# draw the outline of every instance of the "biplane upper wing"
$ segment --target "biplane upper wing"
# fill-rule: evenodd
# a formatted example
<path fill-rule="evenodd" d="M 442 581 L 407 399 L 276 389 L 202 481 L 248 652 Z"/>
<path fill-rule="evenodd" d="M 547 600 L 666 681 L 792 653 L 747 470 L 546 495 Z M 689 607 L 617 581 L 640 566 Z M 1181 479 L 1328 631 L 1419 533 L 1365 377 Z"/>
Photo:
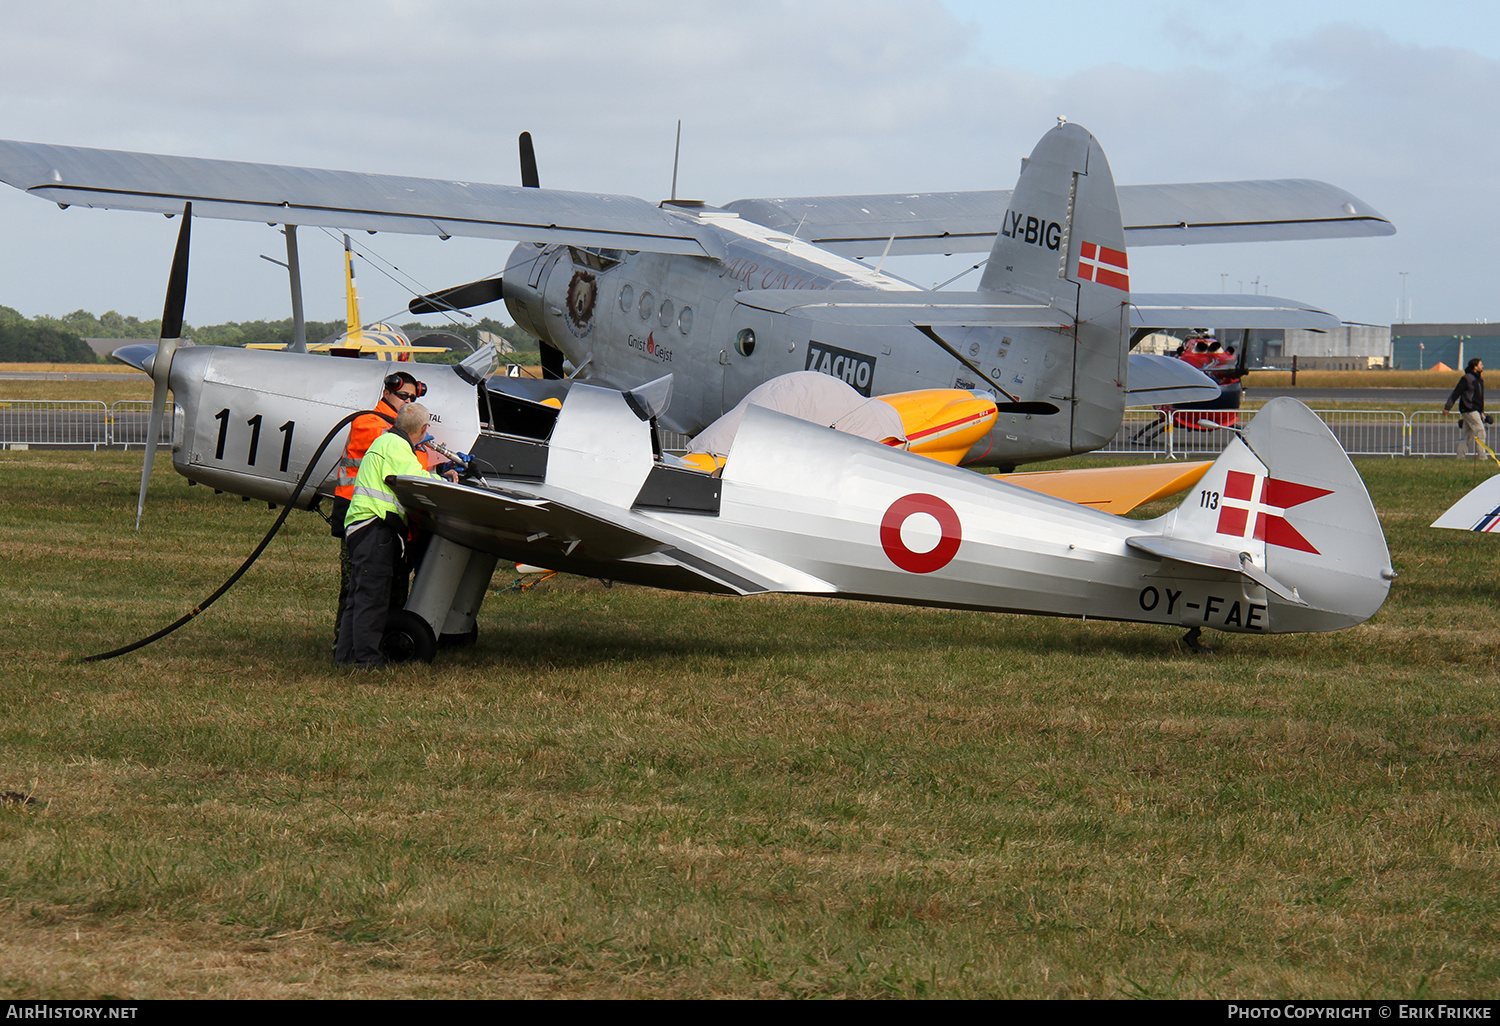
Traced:
<path fill-rule="evenodd" d="M 0 182 L 63 205 L 76 205 L 175 213 L 191 200 L 196 216 L 416 234 L 494 238 L 720 257 L 723 249 L 713 233 L 666 208 L 635 197 L 130 152 L 17 141 L 0 141 Z M 1118 189 L 1128 243 L 1135 246 L 1388 235 L 1396 229 L 1368 204 L 1337 187 L 1310 179 L 1124 186 Z M 737 200 L 723 208 L 847 256 L 908 253 L 988 252 L 1010 201 L 1009 190 Z"/>
<path fill-rule="evenodd" d="M 1122 186 L 1117 188 L 1128 246 L 1140 246 L 1378 236 L 1393 234 L 1396 228 L 1371 206 L 1339 187 L 1315 180 L 1293 179 Z M 989 252 L 1011 199 L 1009 189 L 960 192 L 746 199 L 726 203 L 725 209 L 846 256 L 878 256 L 888 249 L 891 254 Z"/>
<path fill-rule="evenodd" d="M 705 256 L 723 255 L 715 236 L 665 209 L 634 197 L 118 151 L 0 140 L 0 181 L 58 204 L 177 213 L 191 200 L 194 216 L 415 234 L 509 239 Z"/>

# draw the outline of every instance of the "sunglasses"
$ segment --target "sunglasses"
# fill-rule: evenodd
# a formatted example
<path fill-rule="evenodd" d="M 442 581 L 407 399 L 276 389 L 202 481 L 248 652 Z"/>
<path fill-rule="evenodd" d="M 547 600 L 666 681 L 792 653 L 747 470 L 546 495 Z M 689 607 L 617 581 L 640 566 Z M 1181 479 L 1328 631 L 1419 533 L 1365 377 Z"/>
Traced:
<path fill-rule="evenodd" d="M 418 397 L 412 393 L 399 392 L 399 391 L 392 394 L 396 397 L 407 403 L 413 402 Z"/>

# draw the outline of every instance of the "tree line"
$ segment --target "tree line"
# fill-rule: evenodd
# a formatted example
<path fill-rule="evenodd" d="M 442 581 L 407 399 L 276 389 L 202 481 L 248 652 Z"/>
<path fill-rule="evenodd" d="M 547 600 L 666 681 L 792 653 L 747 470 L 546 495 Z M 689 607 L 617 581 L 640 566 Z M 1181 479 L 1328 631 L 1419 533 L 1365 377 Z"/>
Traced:
<path fill-rule="evenodd" d="M 144 320 L 110 310 L 98 316 L 81 309 L 60 317 L 41 315 L 28 319 L 12 308 L 0 306 L 0 362 L 96 363 L 104 360 L 85 343 L 84 338 L 153 339 L 160 337 L 160 319 Z M 248 343 L 292 343 L 295 332 L 291 318 L 275 321 L 250 321 L 201 326 L 184 325 L 183 336 L 200 345 L 242 346 Z M 462 337 L 469 346 L 477 346 L 481 331 L 504 337 L 518 351 L 512 362 L 532 363 L 538 360 L 538 341 L 522 329 L 486 317 L 460 325 L 447 325 L 439 329 L 416 322 L 398 325 L 412 340 L 435 330 Z M 313 344 L 344 333 L 345 323 L 307 321 L 306 338 Z M 469 352 L 451 339 L 441 338 L 431 344 L 453 346 L 453 353 L 418 355 L 421 362 L 455 362 Z"/>

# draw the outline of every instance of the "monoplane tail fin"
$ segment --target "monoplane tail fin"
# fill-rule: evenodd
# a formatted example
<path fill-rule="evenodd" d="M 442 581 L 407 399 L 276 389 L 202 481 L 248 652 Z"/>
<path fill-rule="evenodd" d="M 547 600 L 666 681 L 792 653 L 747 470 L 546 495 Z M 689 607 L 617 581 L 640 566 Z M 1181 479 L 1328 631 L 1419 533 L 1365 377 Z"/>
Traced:
<path fill-rule="evenodd" d="M 1127 540 L 1133 549 L 1198 567 L 1235 573 L 1284 600 L 1307 607 L 1307 615 L 1320 618 L 1323 625 L 1309 629 L 1329 630 L 1360 623 L 1381 606 L 1395 577 L 1379 520 L 1361 478 L 1335 437 L 1315 414 L 1293 399 L 1275 399 L 1260 410 L 1240 437 L 1233 439 L 1176 510 L 1150 523 L 1157 532 Z"/>

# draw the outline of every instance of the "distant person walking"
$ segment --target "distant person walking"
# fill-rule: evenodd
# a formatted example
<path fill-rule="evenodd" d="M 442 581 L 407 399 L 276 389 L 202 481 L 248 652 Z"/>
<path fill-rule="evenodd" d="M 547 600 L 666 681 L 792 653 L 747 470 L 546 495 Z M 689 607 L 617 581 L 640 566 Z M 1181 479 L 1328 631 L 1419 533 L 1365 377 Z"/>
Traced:
<path fill-rule="evenodd" d="M 1486 423 L 1491 421 L 1484 413 L 1484 389 L 1482 377 L 1483 365 L 1481 359 L 1476 357 L 1468 361 L 1464 375 L 1458 382 L 1444 406 L 1444 412 L 1450 411 L 1456 402 L 1460 416 L 1460 436 L 1456 446 L 1456 453 L 1461 459 L 1467 455 L 1477 456 L 1482 455 L 1486 440 Z"/>

